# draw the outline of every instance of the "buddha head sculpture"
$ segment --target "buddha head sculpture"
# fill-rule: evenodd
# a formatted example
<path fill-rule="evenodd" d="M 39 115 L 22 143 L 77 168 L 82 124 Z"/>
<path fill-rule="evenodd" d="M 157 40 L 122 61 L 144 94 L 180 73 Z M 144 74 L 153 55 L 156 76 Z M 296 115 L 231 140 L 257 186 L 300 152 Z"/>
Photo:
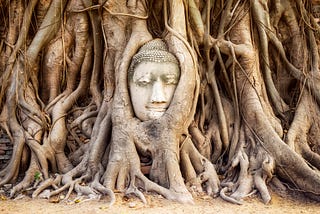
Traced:
<path fill-rule="evenodd" d="M 131 62 L 128 73 L 128 81 L 131 100 L 135 116 L 142 121 L 145 121 L 160 118 L 165 112 L 169 106 L 175 92 L 176 87 L 179 81 L 180 75 L 180 70 L 178 61 L 174 55 L 168 51 L 166 44 L 160 39 L 155 39 L 144 44 L 134 56 Z"/>

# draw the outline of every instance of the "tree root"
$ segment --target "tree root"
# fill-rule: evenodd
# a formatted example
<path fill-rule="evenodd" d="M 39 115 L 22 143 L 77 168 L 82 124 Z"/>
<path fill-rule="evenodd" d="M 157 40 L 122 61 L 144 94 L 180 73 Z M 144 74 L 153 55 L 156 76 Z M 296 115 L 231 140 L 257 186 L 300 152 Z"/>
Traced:
<path fill-rule="evenodd" d="M 37 197 L 41 192 L 51 186 L 55 188 L 58 186 L 61 181 L 62 177 L 61 175 L 57 175 L 56 178 L 49 178 L 42 182 L 37 189 L 33 192 L 32 197 L 33 198 Z M 48 199 L 50 196 L 46 194 L 49 191 L 45 192 L 46 193 L 41 196 L 44 196 L 45 195 Z"/>
<path fill-rule="evenodd" d="M 320 154 L 317 153 L 311 150 L 310 146 L 308 144 L 308 139 L 311 143 L 316 140 L 307 137 L 311 135 L 312 126 L 317 125 L 317 121 L 314 121 L 313 118 L 316 118 L 319 113 L 319 108 L 315 104 L 311 94 L 304 90 L 301 96 L 301 101 L 300 101 L 295 114 L 294 119 L 289 130 L 288 130 L 286 142 L 290 147 L 293 150 L 299 154 L 312 165 L 319 169 L 320 169 Z"/>
<path fill-rule="evenodd" d="M 216 196 L 219 191 L 220 182 L 217 174 L 212 163 L 207 159 L 201 155 L 194 145 L 188 136 L 181 145 L 180 152 L 181 158 L 180 163 L 186 182 L 187 180 L 187 185 L 191 187 L 194 186 L 198 191 L 202 191 L 202 185 L 203 185 L 208 195 Z"/>
<path fill-rule="evenodd" d="M 41 178 L 35 178 L 36 174 L 36 173 L 40 173 L 40 170 L 34 153 L 31 153 L 31 158 L 29 168 L 26 172 L 26 174 L 21 182 L 16 185 L 11 189 L 10 194 L 10 198 L 13 198 L 16 194 L 17 193 L 27 189 L 28 188 L 35 182 L 35 183 L 33 186 L 34 189 L 36 186 L 37 180 L 39 179 L 40 182 Z"/>
<path fill-rule="evenodd" d="M 224 200 L 234 204 L 242 205 L 243 203 L 240 201 L 231 197 L 226 194 L 226 193 L 231 190 L 227 187 L 223 187 L 220 192 L 220 195 L 223 200 L 224 198 Z"/>
<path fill-rule="evenodd" d="M 177 201 L 184 203 L 192 203 L 192 198 L 190 194 L 186 189 L 176 185 L 175 181 L 172 182 L 169 189 L 167 189 L 151 181 L 146 177 L 142 173 L 140 167 L 140 159 L 137 152 L 135 145 L 130 139 L 128 133 L 123 133 L 124 128 L 113 127 L 113 137 L 111 146 L 110 151 L 114 151 L 110 153 L 108 165 L 104 175 L 104 181 L 103 185 L 108 189 L 115 189 L 122 190 L 126 189 L 126 193 L 132 193 L 137 196 L 143 201 L 145 202 L 144 196 L 142 194 L 137 188 L 141 188 L 147 191 L 153 191 L 158 193 L 169 199 Z M 177 172 L 175 171 L 170 171 L 170 167 L 168 162 L 168 167 L 163 170 L 168 170 L 167 173 Z M 113 138 L 117 135 L 116 139 Z"/>
<path fill-rule="evenodd" d="M 84 185 L 82 183 L 90 178 L 89 173 L 85 173 L 84 171 L 86 167 L 88 159 L 87 160 L 88 154 L 87 154 L 80 164 L 72 170 L 66 174 L 62 175 L 57 174 L 55 178 L 49 178 L 42 182 L 37 189 L 33 192 L 32 196 L 33 198 L 37 197 L 46 198 L 48 199 L 66 190 L 68 190 L 63 200 L 68 200 L 72 192 L 74 191 L 78 193 L 78 196 L 83 196 L 81 195 L 89 196 L 89 200 L 95 198 L 100 198 L 100 193 L 110 196 L 111 200 L 109 205 L 112 205 L 115 201 L 115 196 L 113 192 L 109 189 L 103 186 L 99 181 L 101 177 L 103 169 L 101 165 L 100 172 L 95 175 L 93 180 L 91 183 Z M 84 174 L 82 176 L 74 179 L 72 178 L 80 174 Z M 54 188 L 51 192 L 50 187 Z M 62 186 L 59 185 L 62 184 Z"/>
<path fill-rule="evenodd" d="M 262 147 L 254 145 L 252 145 L 251 152 L 245 152 L 243 148 L 239 150 L 237 154 L 232 161 L 227 173 L 229 175 L 222 183 L 223 188 L 220 192 L 220 196 L 224 199 L 232 203 L 238 204 L 242 204 L 242 200 L 246 197 L 248 197 L 255 188 L 259 191 L 262 199 L 264 203 L 268 203 L 271 199 L 271 198 L 266 185 L 267 180 L 272 178 L 275 165 L 274 159 L 266 153 Z M 240 168 L 239 176 L 236 179 L 232 174 L 235 169 L 238 164 Z M 251 154 L 249 159 L 247 153 Z M 230 190 L 231 194 L 227 194 Z"/>
<path fill-rule="evenodd" d="M 90 185 L 90 187 L 96 190 L 105 195 L 108 195 L 110 197 L 110 201 L 108 205 L 111 206 L 115 203 L 115 195 L 113 191 L 111 189 L 107 188 L 100 183 L 100 180 L 103 174 L 103 170 L 104 170 L 102 166 L 100 164 L 99 168 L 99 172 L 96 173 L 93 180 Z"/>

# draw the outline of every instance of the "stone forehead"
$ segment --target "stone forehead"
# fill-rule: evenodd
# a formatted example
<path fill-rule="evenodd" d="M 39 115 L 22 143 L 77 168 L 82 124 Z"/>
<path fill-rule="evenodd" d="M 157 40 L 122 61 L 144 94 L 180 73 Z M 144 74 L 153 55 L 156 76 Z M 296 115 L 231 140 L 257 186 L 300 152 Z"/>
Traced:
<path fill-rule="evenodd" d="M 166 44 L 160 39 L 155 39 L 148 42 L 142 46 L 132 59 L 131 64 L 129 69 L 129 73 L 133 72 L 135 68 L 139 63 L 144 62 L 159 62 L 157 63 L 168 62 L 173 63 L 179 65 L 178 61 L 174 55 L 168 51 Z"/>

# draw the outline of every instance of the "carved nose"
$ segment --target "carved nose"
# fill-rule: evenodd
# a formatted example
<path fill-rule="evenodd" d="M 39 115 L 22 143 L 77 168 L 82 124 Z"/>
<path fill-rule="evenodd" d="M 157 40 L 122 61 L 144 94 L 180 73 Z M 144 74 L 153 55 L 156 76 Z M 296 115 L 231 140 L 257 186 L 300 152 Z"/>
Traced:
<path fill-rule="evenodd" d="M 166 101 L 164 90 L 164 88 L 163 83 L 159 80 L 158 80 L 154 82 L 152 90 L 151 101 L 153 103 L 165 103 Z"/>

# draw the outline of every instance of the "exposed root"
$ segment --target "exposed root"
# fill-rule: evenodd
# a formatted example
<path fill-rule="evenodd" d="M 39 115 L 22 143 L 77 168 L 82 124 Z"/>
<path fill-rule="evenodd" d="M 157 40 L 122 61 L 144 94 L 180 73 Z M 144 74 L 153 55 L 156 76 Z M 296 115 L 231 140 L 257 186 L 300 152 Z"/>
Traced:
<path fill-rule="evenodd" d="M 229 196 L 226 194 L 229 190 L 228 187 L 223 187 L 220 192 L 220 194 L 221 198 L 231 203 L 240 205 L 244 204 L 242 202 Z"/>
<path fill-rule="evenodd" d="M 217 174 L 212 163 L 207 159 L 200 154 L 193 144 L 190 138 L 188 136 L 181 145 L 181 152 L 180 150 L 181 159 L 180 164 L 183 170 L 185 178 L 187 182 L 187 185 L 196 187 L 197 191 L 201 191 L 203 185 L 208 195 L 216 196 L 219 191 L 219 186 L 220 182 Z"/>
<path fill-rule="evenodd" d="M 35 188 L 36 187 L 38 182 L 39 182 L 44 178 L 38 177 L 37 179 L 36 174 L 40 172 L 39 166 L 37 164 L 34 153 L 32 153 L 31 162 L 29 168 L 26 172 L 26 174 L 21 182 L 16 185 L 11 189 L 10 194 L 10 198 L 13 198 L 16 194 L 17 193 L 27 189 L 28 188 L 34 183 L 33 188 Z"/>
<path fill-rule="evenodd" d="M 51 186 L 54 188 L 55 188 L 60 184 L 62 177 L 61 175 L 57 175 L 56 178 L 49 178 L 42 182 L 37 189 L 33 192 L 32 197 L 33 198 L 37 197 L 41 192 Z M 50 192 L 48 191 L 43 194 L 42 193 L 42 197 L 50 198 L 49 197 L 51 196 L 47 194 L 46 193 Z"/>
<path fill-rule="evenodd" d="M 269 203 L 271 199 L 266 183 L 267 181 L 273 177 L 274 170 L 275 166 L 275 162 L 273 158 L 265 152 L 263 150 L 261 147 L 256 148 L 258 149 L 256 157 L 252 157 L 251 162 L 251 168 L 253 168 L 254 172 L 253 178 L 255 187 L 256 187 L 260 194 L 262 199 L 265 204 Z"/>
<path fill-rule="evenodd" d="M 140 159 L 136 150 L 134 142 L 130 142 L 130 135 L 125 133 L 121 133 L 122 138 L 113 139 L 110 150 L 114 153 L 110 153 L 108 165 L 106 171 L 104 175 L 104 181 L 103 185 L 108 189 L 112 189 L 125 190 L 129 189 L 127 193 L 133 193 L 139 197 L 143 201 L 145 201 L 144 197 L 141 192 L 136 188 L 140 188 L 139 187 L 147 191 L 153 191 L 158 193 L 169 199 L 185 203 L 192 203 L 192 198 L 186 189 L 174 185 L 180 184 L 175 182 L 174 180 L 171 184 L 169 189 L 162 187 L 155 183 L 151 181 L 143 175 L 140 169 Z M 113 137 L 115 133 L 116 133 L 123 132 L 124 129 L 114 128 L 113 131 Z M 168 170 L 170 170 L 170 167 L 168 163 Z"/>
<path fill-rule="evenodd" d="M 126 189 L 125 194 L 126 196 L 127 194 L 127 196 L 132 194 L 136 196 L 145 204 L 147 204 L 146 198 L 144 196 L 142 192 L 138 190 L 139 189 L 135 186 L 134 182 L 135 184 L 135 179 L 132 179 L 130 184 L 128 188 Z"/>

